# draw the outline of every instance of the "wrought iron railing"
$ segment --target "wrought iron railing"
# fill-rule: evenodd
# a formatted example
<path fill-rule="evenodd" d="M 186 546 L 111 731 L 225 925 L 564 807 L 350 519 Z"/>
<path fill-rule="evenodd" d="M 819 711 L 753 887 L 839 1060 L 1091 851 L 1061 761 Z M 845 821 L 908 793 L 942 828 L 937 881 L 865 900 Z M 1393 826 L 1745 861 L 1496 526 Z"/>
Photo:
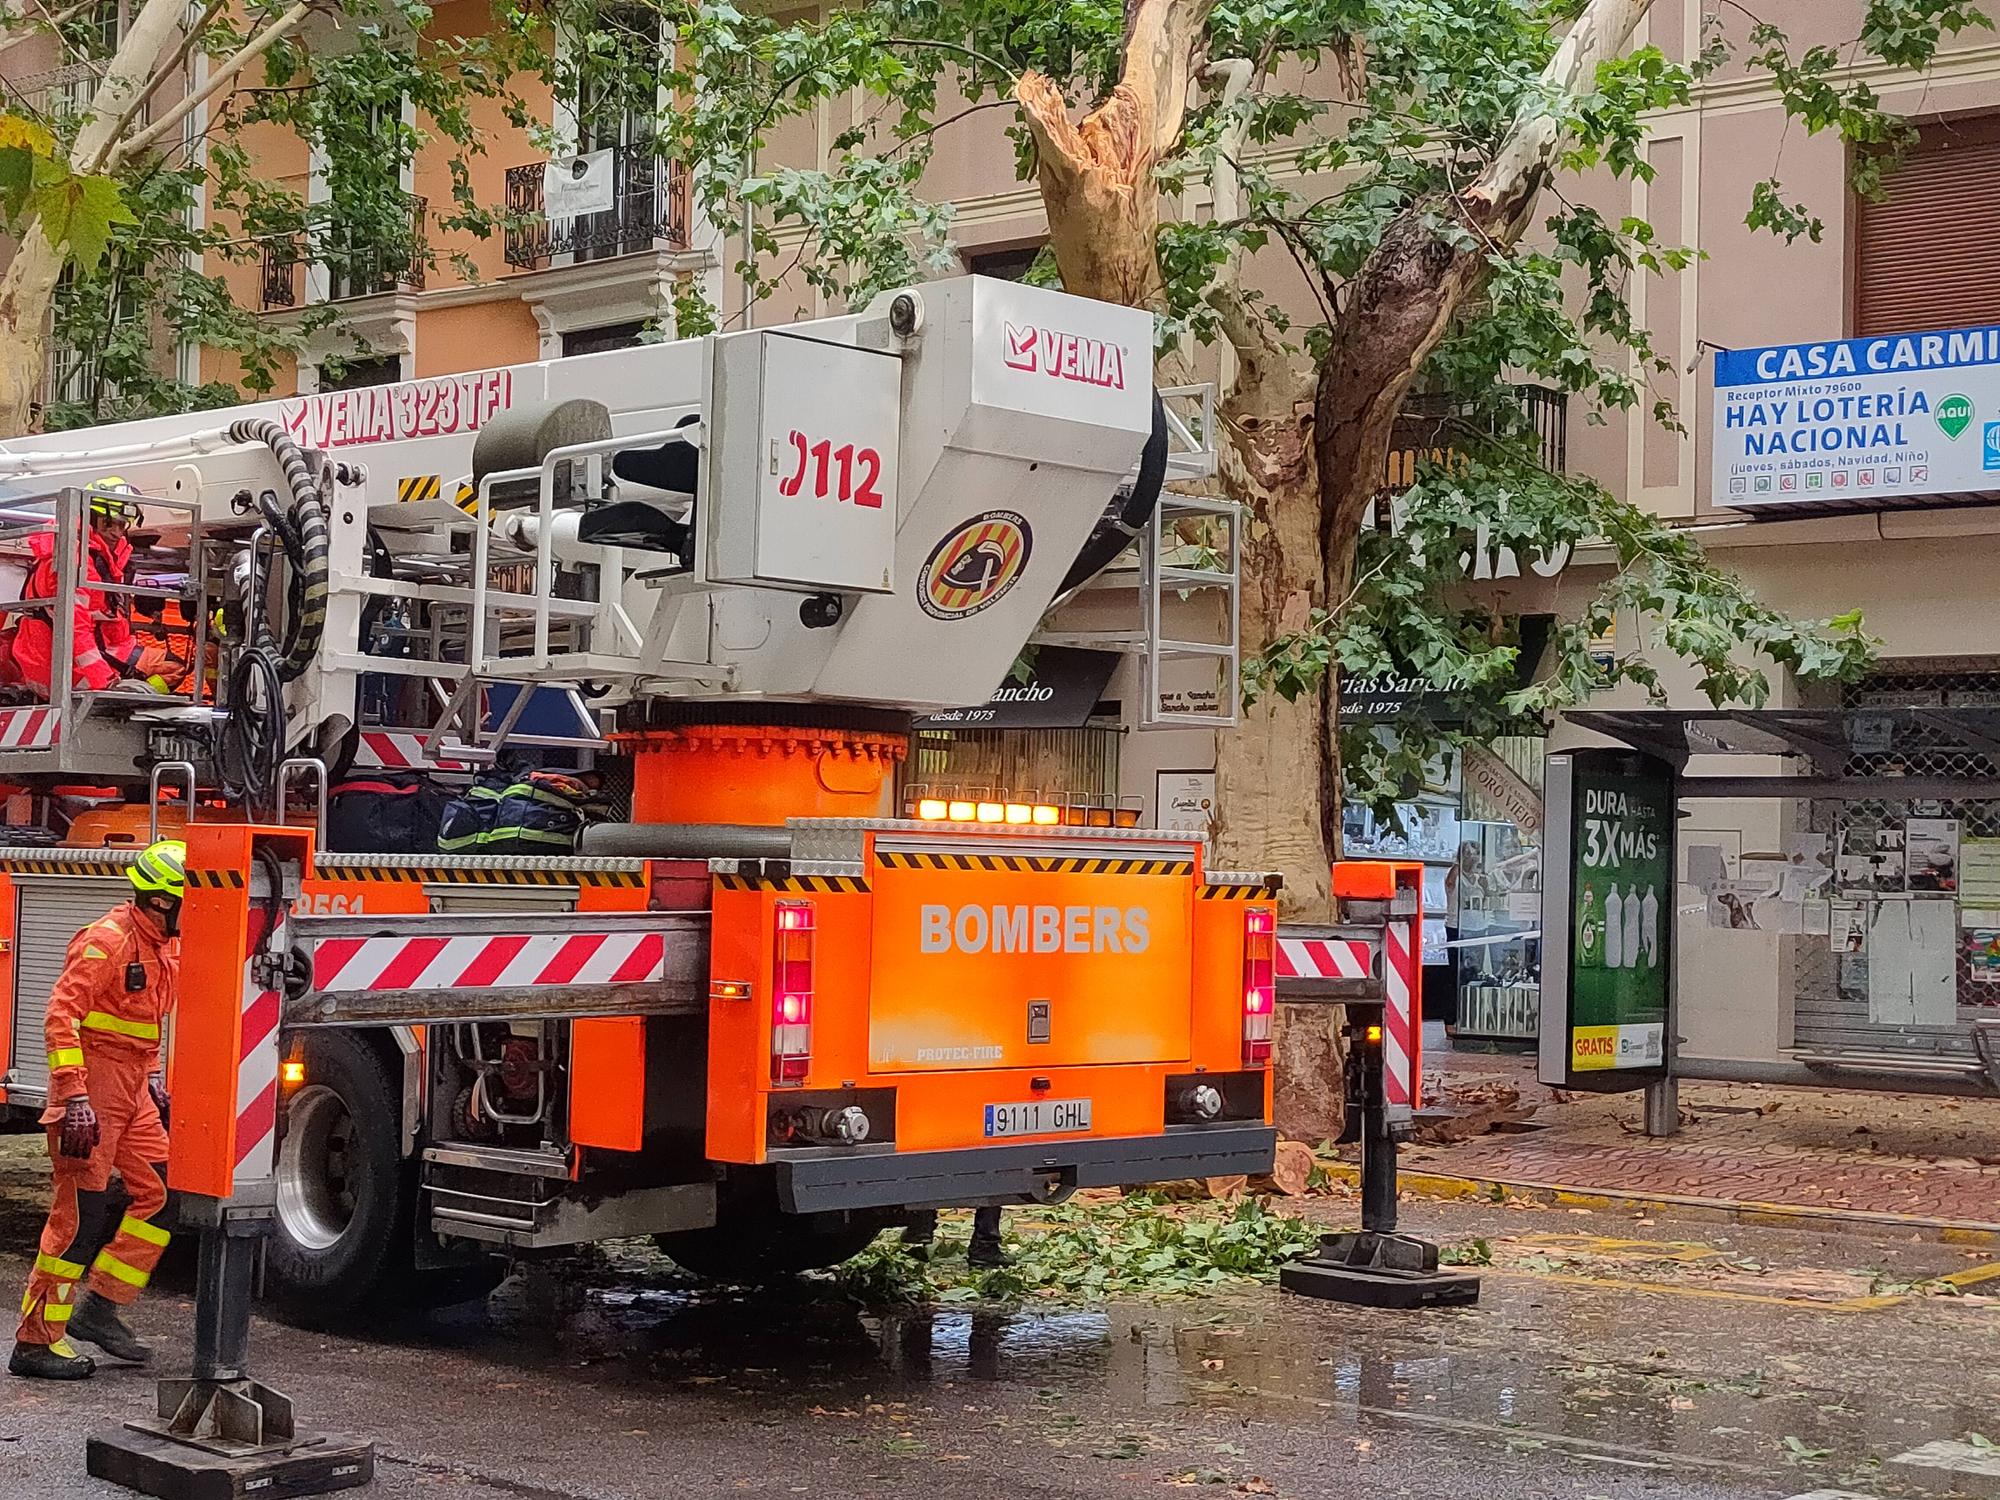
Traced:
<path fill-rule="evenodd" d="M 425 283 L 427 201 L 413 196 L 408 236 L 395 240 L 359 237 L 340 226 L 329 226 L 316 236 L 317 241 L 288 238 L 264 242 L 261 267 L 260 304 L 265 312 L 299 307 L 306 299 L 304 282 L 307 265 L 317 263 L 326 270 L 326 300 L 339 301 L 402 289 L 421 290 Z"/>
<path fill-rule="evenodd" d="M 637 253 L 658 247 L 685 249 L 688 244 L 687 176 L 683 165 L 657 155 L 650 147 L 619 147 L 612 150 L 612 205 L 606 210 L 567 217 L 548 217 L 544 203 L 544 177 L 548 162 L 536 162 L 509 169 L 504 183 L 507 223 L 502 250 L 507 264 L 521 270 L 538 270 L 560 256 L 577 263 Z"/>
<path fill-rule="evenodd" d="M 1495 423 L 1477 405 L 1455 396 L 1422 395 L 1405 398 L 1393 429 L 1384 478 L 1385 488 L 1399 491 L 1414 483 L 1418 466 L 1425 461 L 1448 463 L 1459 453 L 1467 436 L 1490 433 Z M 1566 467 L 1567 393 L 1542 385 L 1520 384 L 1511 388 L 1525 423 L 1511 435 L 1536 446 L 1541 466 L 1550 473 L 1562 473 Z"/>

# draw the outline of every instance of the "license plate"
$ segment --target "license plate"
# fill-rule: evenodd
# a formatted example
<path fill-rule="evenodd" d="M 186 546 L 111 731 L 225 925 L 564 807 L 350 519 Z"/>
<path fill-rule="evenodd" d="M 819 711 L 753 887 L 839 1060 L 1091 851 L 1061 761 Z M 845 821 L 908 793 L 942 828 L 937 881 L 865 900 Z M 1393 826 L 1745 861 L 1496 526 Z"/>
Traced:
<path fill-rule="evenodd" d="M 1084 1132 L 1091 1128 L 1092 1104 L 1088 1099 L 1076 1100 L 1042 1100 L 1020 1103 L 998 1103 L 984 1105 L 984 1135 L 989 1138 Z"/>

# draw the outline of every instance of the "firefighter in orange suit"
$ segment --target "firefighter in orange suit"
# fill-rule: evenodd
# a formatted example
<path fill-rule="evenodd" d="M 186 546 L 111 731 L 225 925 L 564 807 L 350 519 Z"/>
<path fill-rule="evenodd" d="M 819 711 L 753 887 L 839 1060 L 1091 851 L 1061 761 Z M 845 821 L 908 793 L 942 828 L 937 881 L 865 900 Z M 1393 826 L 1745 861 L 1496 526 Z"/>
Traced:
<path fill-rule="evenodd" d="M 50 999 L 46 1024 L 50 1107 L 44 1114 L 54 1168 L 54 1200 L 23 1301 L 23 1314 L 9 1368 L 17 1376 L 79 1380 L 93 1373 L 94 1361 L 76 1351 L 71 1340 L 88 1342 L 114 1357 L 144 1364 L 152 1352 L 123 1322 L 118 1309 L 136 1300 L 169 1240 L 168 1232 L 153 1222 L 167 1200 L 164 1178 L 167 1150 L 160 1027 L 178 992 L 179 920 L 185 885 L 186 844 L 168 839 L 150 845 L 128 869 L 133 898 L 76 934 Z M 114 1225 L 110 1178 L 116 1171 L 130 1200 Z"/>

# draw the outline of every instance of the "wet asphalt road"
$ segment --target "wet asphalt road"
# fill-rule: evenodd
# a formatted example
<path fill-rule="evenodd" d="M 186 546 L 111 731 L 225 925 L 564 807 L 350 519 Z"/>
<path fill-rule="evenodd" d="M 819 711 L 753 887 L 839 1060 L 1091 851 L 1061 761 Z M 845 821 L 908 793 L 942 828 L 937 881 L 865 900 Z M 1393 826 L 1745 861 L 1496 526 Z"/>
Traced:
<path fill-rule="evenodd" d="M 1486 1205 L 1424 1203 L 1406 1209 L 1406 1227 L 1456 1244 L 1484 1238 L 1495 1256 L 1477 1309 L 1409 1314 L 1342 1308 L 1256 1288 L 1203 1300 L 1074 1308 L 961 1306 L 888 1314 L 858 1310 L 824 1288 L 758 1300 L 698 1292 L 643 1255 L 515 1279 L 489 1302 L 328 1336 L 260 1320 L 253 1345 L 259 1374 L 293 1394 L 306 1424 L 374 1437 L 380 1457 L 375 1495 L 447 1500 L 638 1500 L 695 1495 L 997 1497 L 1229 1496 L 1743 1500 L 1820 1494 L 2000 1497 L 2000 1377 L 2000 1297 L 1909 1295 L 1906 1284 L 1967 1270 L 1966 1291 L 2000 1290 L 1977 1273 L 1995 1254 L 1932 1244 Z M 78 1388 L 0 1379 L 0 1500 L 125 1495 L 82 1474 L 85 1433 L 147 1411 L 151 1377 L 119 1369 Z M 37 1183 L 10 1141 L 0 1148 L 0 1278 L 21 1282 L 39 1213 Z M 134 1322 L 163 1345 L 162 1369 L 184 1367 L 188 1303 L 155 1293 Z M 1313 1213 L 1343 1220 L 1348 1204 L 1315 1201 Z"/>

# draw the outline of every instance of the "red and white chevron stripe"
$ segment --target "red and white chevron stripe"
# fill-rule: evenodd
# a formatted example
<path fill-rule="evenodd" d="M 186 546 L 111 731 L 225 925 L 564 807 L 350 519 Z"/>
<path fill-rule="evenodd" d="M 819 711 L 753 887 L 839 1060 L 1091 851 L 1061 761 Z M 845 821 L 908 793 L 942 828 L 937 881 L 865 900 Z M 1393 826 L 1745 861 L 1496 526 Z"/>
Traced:
<path fill-rule="evenodd" d="M 270 1180 L 274 1173 L 279 1069 L 279 1040 L 280 998 L 276 990 L 265 987 L 253 976 L 253 964 L 247 957 L 243 969 L 243 995 L 235 1101 L 236 1115 L 234 1186 L 239 1193 L 245 1184 Z M 255 954 L 263 948 L 264 912 L 252 907 L 250 953 Z"/>
<path fill-rule="evenodd" d="M 1357 979 L 1369 977 L 1374 956 L 1374 945 L 1364 940 L 1329 940 L 1289 938 L 1281 933 L 1278 940 L 1277 975 L 1279 979 Z"/>
<path fill-rule="evenodd" d="M 313 951 L 313 988 L 322 992 L 411 991 L 576 986 L 648 982 L 663 977 L 666 939 L 662 933 L 585 931 L 565 934 L 323 938 Z"/>
<path fill-rule="evenodd" d="M 59 717 L 52 707 L 24 707 L 0 711 L 0 749 L 34 749 L 49 748 L 57 742 L 59 731 Z"/>
<path fill-rule="evenodd" d="M 1408 1120 L 1415 1108 L 1420 1087 L 1420 1028 L 1421 964 L 1417 919 L 1392 919 L 1385 926 L 1384 1086 L 1389 1118 Z"/>
<path fill-rule="evenodd" d="M 447 771 L 462 771 L 470 768 L 469 763 L 442 756 L 427 756 L 423 749 L 424 734 L 417 732 L 391 731 L 362 731 L 355 758 L 356 766 L 391 769 L 433 769 Z"/>

